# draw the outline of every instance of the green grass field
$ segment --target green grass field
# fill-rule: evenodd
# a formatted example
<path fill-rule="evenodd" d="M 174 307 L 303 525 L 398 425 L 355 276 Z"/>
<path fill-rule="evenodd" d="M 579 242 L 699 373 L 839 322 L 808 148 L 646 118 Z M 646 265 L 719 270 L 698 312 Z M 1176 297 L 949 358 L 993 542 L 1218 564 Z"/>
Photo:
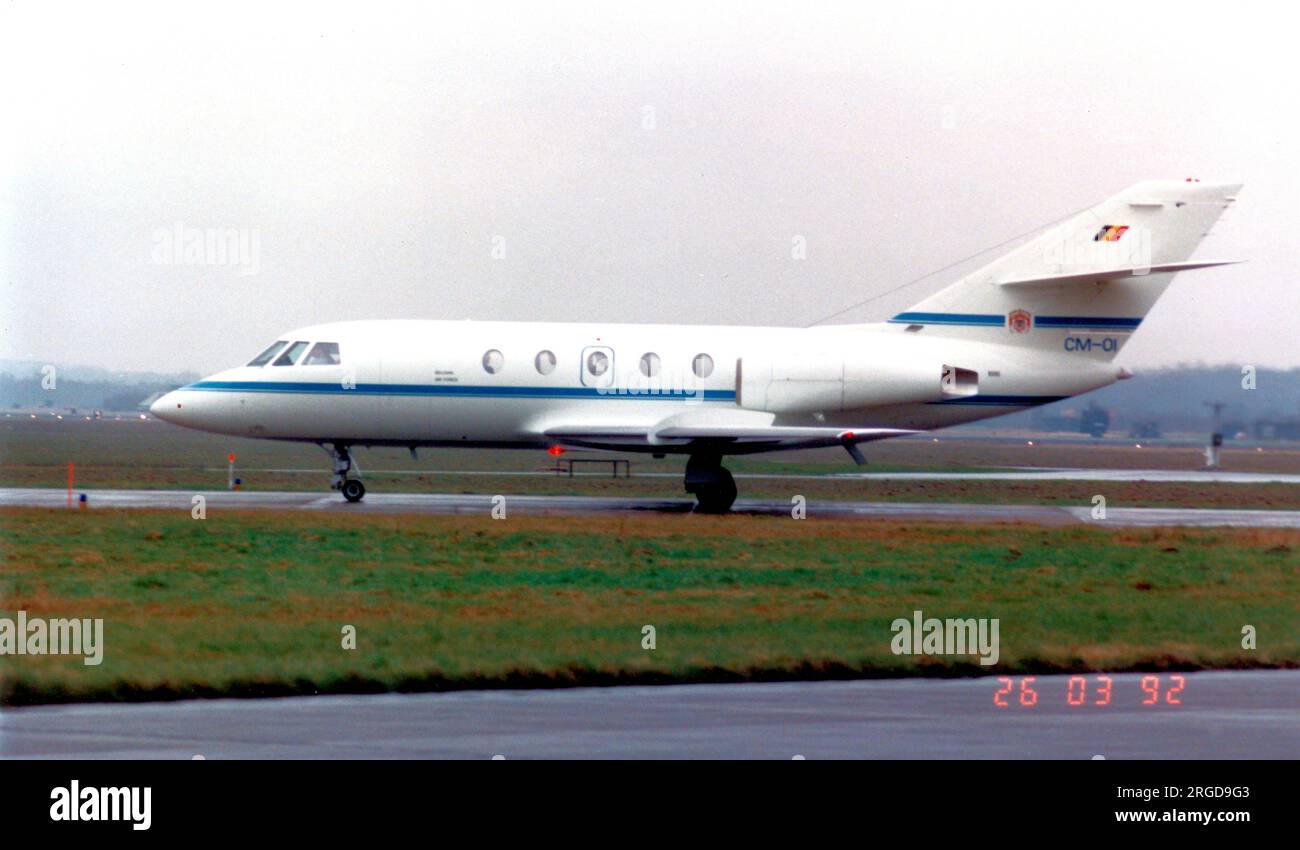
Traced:
<path fill-rule="evenodd" d="M 220 513 L 196 521 L 186 512 L 1 510 L 0 616 L 101 617 L 105 619 L 105 661 L 92 668 L 71 657 L 0 658 L 0 688 L 6 703 L 610 683 L 1178 668 L 1298 666 L 1300 655 L 1300 532 L 1281 530 L 1134 530 L 1016 525 L 958 526 L 755 517 L 629 516 L 482 518 L 477 517 Z M 998 617 L 1002 658 L 995 668 L 979 667 L 973 658 L 895 656 L 890 652 L 890 622 L 919 608 L 934 617 Z M 1241 628 L 1257 628 L 1258 649 L 1241 648 Z M 346 624 L 358 630 L 354 652 L 340 646 Z M 642 648 L 644 625 L 656 627 L 657 648 Z"/>

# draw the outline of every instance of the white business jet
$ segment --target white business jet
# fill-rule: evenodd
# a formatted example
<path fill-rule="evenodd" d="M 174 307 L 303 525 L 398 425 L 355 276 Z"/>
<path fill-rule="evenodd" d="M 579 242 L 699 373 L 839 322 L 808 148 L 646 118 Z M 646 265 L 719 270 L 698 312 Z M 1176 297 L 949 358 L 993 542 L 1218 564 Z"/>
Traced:
<path fill-rule="evenodd" d="M 883 323 L 811 328 L 400 320 L 338 322 L 290 331 L 245 365 L 216 374 L 161 397 L 150 409 L 158 418 L 187 427 L 230 435 L 318 443 L 334 456 L 334 486 L 351 503 L 366 494 L 349 452 L 358 446 L 584 449 L 688 455 L 684 488 L 695 495 L 701 512 L 726 512 L 737 497 L 734 479 L 722 465 L 724 456 L 841 445 L 860 464 L 862 443 L 1014 412 L 1088 392 L 1129 375 L 1112 361 L 1178 272 L 1221 265 L 1227 261 L 1192 261 L 1190 255 L 1241 187 L 1188 181 L 1145 181 L 1063 223 Z"/>

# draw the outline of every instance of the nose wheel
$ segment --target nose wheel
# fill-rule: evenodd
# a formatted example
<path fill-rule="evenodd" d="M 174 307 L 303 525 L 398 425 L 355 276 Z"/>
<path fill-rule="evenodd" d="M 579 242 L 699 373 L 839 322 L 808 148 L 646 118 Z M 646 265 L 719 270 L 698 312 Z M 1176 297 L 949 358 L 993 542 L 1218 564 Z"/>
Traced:
<path fill-rule="evenodd" d="M 333 476 L 331 484 L 332 489 L 339 490 L 347 501 L 351 503 L 360 502 L 364 496 L 366 491 L 365 486 L 359 478 L 349 478 L 348 473 L 356 465 L 350 456 L 347 445 L 335 444 L 329 451 L 333 459 Z M 361 473 L 358 466 L 357 471 Z"/>

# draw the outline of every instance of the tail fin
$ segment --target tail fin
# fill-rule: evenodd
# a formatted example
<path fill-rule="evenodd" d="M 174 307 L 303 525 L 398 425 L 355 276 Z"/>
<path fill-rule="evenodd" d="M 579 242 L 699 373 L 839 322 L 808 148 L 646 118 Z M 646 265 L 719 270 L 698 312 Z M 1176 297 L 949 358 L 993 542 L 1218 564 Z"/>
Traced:
<path fill-rule="evenodd" d="M 1224 264 L 1217 261 L 1188 261 L 1199 243 L 1233 200 L 1241 185 L 1170 181 L 1141 182 L 1014 250 L 889 320 L 912 331 L 1013 344 L 1046 350 L 1079 352 L 1105 361 L 1114 357 L 1179 271 Z"/>

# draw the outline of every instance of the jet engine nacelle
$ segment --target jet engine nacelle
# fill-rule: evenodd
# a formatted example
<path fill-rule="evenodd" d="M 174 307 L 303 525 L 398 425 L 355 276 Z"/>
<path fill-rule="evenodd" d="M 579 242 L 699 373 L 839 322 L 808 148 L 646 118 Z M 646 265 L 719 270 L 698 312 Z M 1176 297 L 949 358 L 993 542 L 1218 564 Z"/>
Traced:
<path fill-rule="evenodd" d="M 806 354 L 798 357 L 766 356 L 743 356 L 737 364 L 737 402 L 742 408 L 777 413 L 799 413 L 838 412 L 882 405 L 930 402 L 978 394 L 978 375 L 976 371 L 924 359 L 901 362 L 869 362 L 864 359 L 847 359 L 843 356 Z"/>

